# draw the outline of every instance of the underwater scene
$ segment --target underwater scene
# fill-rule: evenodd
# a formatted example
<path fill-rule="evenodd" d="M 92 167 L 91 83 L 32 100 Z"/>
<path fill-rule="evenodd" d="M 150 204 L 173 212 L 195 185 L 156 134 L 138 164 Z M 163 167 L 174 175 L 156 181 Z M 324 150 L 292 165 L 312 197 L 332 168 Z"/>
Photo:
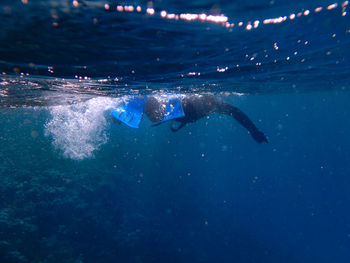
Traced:
<path fill-rule="evenodd" d="M 51 263 L 60 262 L 77 263 L 114 262 L 129 263 L 228 262 L 243 263 L 350 262 L 350 106 L 350 7 L 348 1 L 311 0 L 307 1 L 275 0 L 230 1 L 226 0 L 168 0 L 139 1 L 63 0 L 1 0 L 0 8 L 0 263 Z"/>

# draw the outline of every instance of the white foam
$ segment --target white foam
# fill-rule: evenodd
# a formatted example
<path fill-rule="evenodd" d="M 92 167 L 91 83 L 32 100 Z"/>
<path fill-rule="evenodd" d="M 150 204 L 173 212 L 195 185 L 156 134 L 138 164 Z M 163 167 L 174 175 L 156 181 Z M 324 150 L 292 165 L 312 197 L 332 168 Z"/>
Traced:
<path fill-rule="evenodd" d="M 63 153 L 64 157 L 79 160 L 85 159 L 93 156 L 94 151 L 98 150 L 98 149 L 109 140 L 106 131 L 107 121 L 104 113 L 118 104 L 119 99 L 115 99 L 104 97 L 96 97 L 83 102 L 78 102 L 73 104 L 50 107 L 49 110 L 52 118 L 45 124 L 45 135 L 51 137 L 53 145 Z"/>

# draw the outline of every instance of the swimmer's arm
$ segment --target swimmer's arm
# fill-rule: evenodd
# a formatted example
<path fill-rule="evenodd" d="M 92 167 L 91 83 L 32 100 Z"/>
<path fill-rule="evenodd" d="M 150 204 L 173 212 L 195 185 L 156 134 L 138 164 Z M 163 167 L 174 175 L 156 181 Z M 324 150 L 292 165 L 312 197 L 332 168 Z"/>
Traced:
<path fill-rule="evenodd" d="M 256 141 L 259 143 L 265 142 L 268 143 L 268 141 L 266 137 L 263 132 L 259 131 L 257 127 L 255 125 L 249 118 L 246 114 L 236 107 L 232 105 L 225 102 L 223 102 L 221 106 L 221 112 L 223 113 L 231 116 L 245 128 L 246 128 L 251 135 L 254 139 Z"/>

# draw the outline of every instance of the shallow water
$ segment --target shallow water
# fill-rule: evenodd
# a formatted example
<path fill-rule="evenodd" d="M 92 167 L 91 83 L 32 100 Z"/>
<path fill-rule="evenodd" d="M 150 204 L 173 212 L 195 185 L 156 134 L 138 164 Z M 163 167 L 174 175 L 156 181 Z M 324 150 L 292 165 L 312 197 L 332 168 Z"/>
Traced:
<path fill-rule="evenodd" d="M 95 1 L 3 1 L 0 6 L 0 112 L 0 262 L 324 262 L 346 262 L 350 256 L 349 173 L 350 127 L 349 122 L 349 16 L 346 2 L 312 1 L 215 2 L 203 1 L 188 2 L 170 1 L 120 3 Z M 187 126 L 177 133 L 171 132 L 168 122 L 154 128 L 148 119 L 144 118 L 138 130 L 114 122 L 109 113 L 128 94 L 160 94 L 193 94 L 212 93 L 244 111 L 269 138 L 269 144 L 257 144 L 237 122 L 226 116 L 213 114 Z"/>

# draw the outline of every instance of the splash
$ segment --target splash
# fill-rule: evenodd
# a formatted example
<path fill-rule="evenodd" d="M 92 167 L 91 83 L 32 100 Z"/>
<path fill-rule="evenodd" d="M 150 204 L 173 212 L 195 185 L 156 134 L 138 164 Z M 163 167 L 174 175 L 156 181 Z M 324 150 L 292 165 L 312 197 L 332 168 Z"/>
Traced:
<path fill-rule="evenodd" d="M 45 124 L 45 135 L 52 138 L 53 145 L 62 152 L 64 157 L 79 160 L 92 157 L 95 151 L 108 141 L 108 137 L 106 129 L 108 123 L 104 113 L 118 104 L 119 99 L 115 99 L 103 97 L 96 97 L 83 102 L 79 102 L 69 105 L 63 105 L 51 107 L 49 109 L 52 118 Z"/>

